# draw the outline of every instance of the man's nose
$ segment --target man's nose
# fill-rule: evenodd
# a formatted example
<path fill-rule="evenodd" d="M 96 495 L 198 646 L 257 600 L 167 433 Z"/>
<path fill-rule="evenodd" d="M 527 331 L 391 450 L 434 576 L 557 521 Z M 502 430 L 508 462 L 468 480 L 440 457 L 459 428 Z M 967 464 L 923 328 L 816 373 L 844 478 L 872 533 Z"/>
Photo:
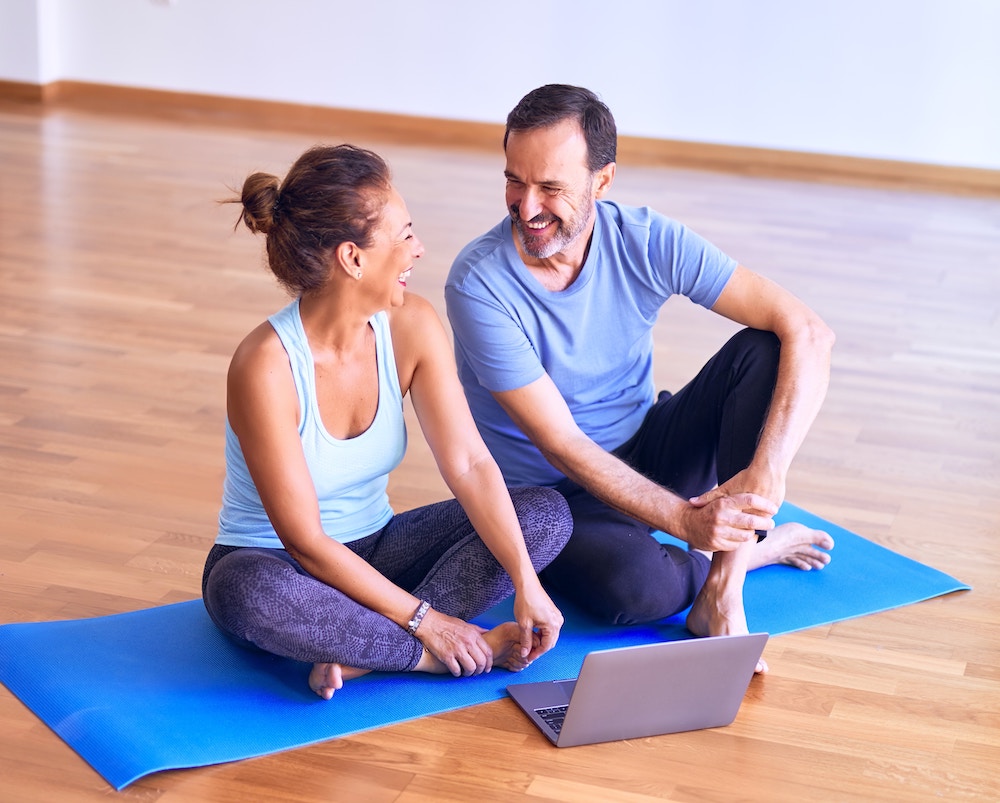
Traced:
<path fill-rule="evenodd" d="M 518 211 L 519 217 L 523 220 L 528 221 L 537 216 L 542 210 L 541 195 L 537 189 L 529 187 L 525 187 L 518 202 Z"/>

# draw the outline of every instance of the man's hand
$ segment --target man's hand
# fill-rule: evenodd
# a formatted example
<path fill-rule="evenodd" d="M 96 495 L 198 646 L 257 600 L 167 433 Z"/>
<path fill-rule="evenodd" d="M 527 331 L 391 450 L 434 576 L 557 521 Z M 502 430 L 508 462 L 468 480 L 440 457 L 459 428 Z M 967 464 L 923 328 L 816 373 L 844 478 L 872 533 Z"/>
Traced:
<path fill-rule="evenodd" d="M 783 474 L 758 468 L 753 462 L 748 468 L 738 473 L 720 486 L 700 496 L 699 501 L 704 503 L 727 496 L 750 494 L 768 499 L 776 506 L 775 511 L 782 505 L 785 495 L 785 478 Z M 766 515 L 767 511 L 757 508 L 752 508 L 744 511 L 751 514 Z M 762 529 L 757 531 L 758 541 L 764 538 L 768 531 Z"/>
<path fill-rule="evenodd" d="M 710 501 L 716 498 L 741 494 L 751 494 L 766 498 L 779 508 L 784 501 L 786 490 L 785 476 L 777 473 L 758 468 L 752 463 L 748 468 L 738 473 L 717 488 L 702 495 L 699 499 Z"/>
<path fill-rule="evenodd" d="M 756 541 L 756 530 L 772 530 L 775 525 L 772 517 L 779 507 L 765 497 L 750 493 L 726 494 L 718 488 L 689 500 L 691 506 L 682 514 L 682 532 L 672 534 L 687 542 L 692 548 L 710 552 L 732 552 L 749 541 Z"/>

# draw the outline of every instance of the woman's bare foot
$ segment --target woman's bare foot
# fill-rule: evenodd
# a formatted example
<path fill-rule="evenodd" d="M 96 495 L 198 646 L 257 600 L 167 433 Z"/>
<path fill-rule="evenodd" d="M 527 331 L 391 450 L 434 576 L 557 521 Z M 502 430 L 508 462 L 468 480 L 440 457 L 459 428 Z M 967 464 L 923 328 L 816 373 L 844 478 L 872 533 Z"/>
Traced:
<path fill-rule="evenodd" d="M 829 563 L 831 558 L 827 551 L 834 547 L 834 541 L 826 532 L 809 528 L 802 524 L 792 522 L 783 524 L 770 531 L 765 539 L 756 545 L 750 553 L 749 570 L 775 564 L 784 564 L 806 571 L 813 569 L 821 569 Z"/>
<path fill-rule="evenodd" d="M 482 637 L 487 643 L 493 655 L 492 666 L 505 668 L 511 671 L 520 671 L 530 665 L 531 661 L 525 661 L 520 655 L 520 629 L 516 622 L 506 622 L 482 633 Z M 412 671 L 440 674 L 449 673 L 448 667 L 425 648 L 420 660 Z M 535 635 L 536 647 L 541 638 Z"/>
<path fill-rule="evenodd" d="M 516 622 L 505 622 L 482 635 L 493 650 L 493 665 L 501 667 L 513 672 L 518 672 L 528 667 L 531 662 L 524 659 L 521 654 L 520 629 Z M 540 638 L 536 633 L 533 648 L 537 647 L 540 642 Z"/>
<path fill-rule="evenodd" d="M 328 700 L 332 698 L 335 691 L 343 687 L 343 682 L 366 674 L 369 670 L 348 667 L 335 663 L 314 663 L 309 676 L 309 687 L 322 698 Z"/>

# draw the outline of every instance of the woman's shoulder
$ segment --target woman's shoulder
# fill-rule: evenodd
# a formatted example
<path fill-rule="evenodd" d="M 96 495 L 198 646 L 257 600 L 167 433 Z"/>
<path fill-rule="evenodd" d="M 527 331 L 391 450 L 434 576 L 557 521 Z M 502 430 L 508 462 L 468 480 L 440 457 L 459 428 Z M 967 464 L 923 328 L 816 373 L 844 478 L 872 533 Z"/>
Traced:
<path fill-rule="evenodd" d="M 387 313 L 390 328 L 395 339 L 398 333 L 411 333 L 415 329 L 420 329 L 431 325 L 440 326 L 440 319 L 432 304 L 424 297 L 408 291 L 404 297 L 404 303 L 400 306 L 390 308 Z"/>
<path fill-rule="evenodd" d="M 444 354 L 450 354 L 450 345 L 440 318 L 431 303 L 421 296 L 407 292 L 404 304 L 388 311 L 390 331 L 401 388 L 406 393 L 415 369 L 419 365 L 436 364 Z"/>
<path fill-rule="evenodd" d="M 255 372 L 274 364 L 287 363 L 287 357 L 284 348 L 273 327 L 269 321 L 264 321 L 244 337 L 235 350 L 230 363 L 229 375 Z"/>

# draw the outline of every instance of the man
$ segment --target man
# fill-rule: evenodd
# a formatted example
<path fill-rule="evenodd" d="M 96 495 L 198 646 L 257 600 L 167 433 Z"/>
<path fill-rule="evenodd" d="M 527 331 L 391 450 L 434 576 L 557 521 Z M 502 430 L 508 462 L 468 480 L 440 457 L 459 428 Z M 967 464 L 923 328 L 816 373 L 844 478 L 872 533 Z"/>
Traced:
<path fill-rule="evenodd" d="M 793 523 L 776 528 L 772 517 L 784 499 L 787 471 L 826 395 L 833 333 L 814 312 L 784 289 L 740 265 L 687 228 L 647 208 L 629 208 L 603 199 L 615 179 L 617 131 L 610 110 L 588 89 L 549 84 L 527 94 L 508 116 L 505 140 L 508 218 L 464 248 L 451 268 L 445 291 L 462 383 L 481 432 L 511 485 L 552 485 L 564 493 L 574 514 L 574 533 L 564 550 L 542 575 L 548 584 L 598 617 L 623 624 L 657 620 L 691 607 L 686 624 L 697 636 L 748 632 L 741 591 L 747 570 L 778 562 L 807 570 L 826 566 L 833 543 L 828 534 Z M 746 327 L 729 341 L 682 391 L 653 396 L 651 330 L 663 303 L 676 292 Z M 690 549 L 660 545 L 650 534 L 656 528 L 686 541 Z"/>

